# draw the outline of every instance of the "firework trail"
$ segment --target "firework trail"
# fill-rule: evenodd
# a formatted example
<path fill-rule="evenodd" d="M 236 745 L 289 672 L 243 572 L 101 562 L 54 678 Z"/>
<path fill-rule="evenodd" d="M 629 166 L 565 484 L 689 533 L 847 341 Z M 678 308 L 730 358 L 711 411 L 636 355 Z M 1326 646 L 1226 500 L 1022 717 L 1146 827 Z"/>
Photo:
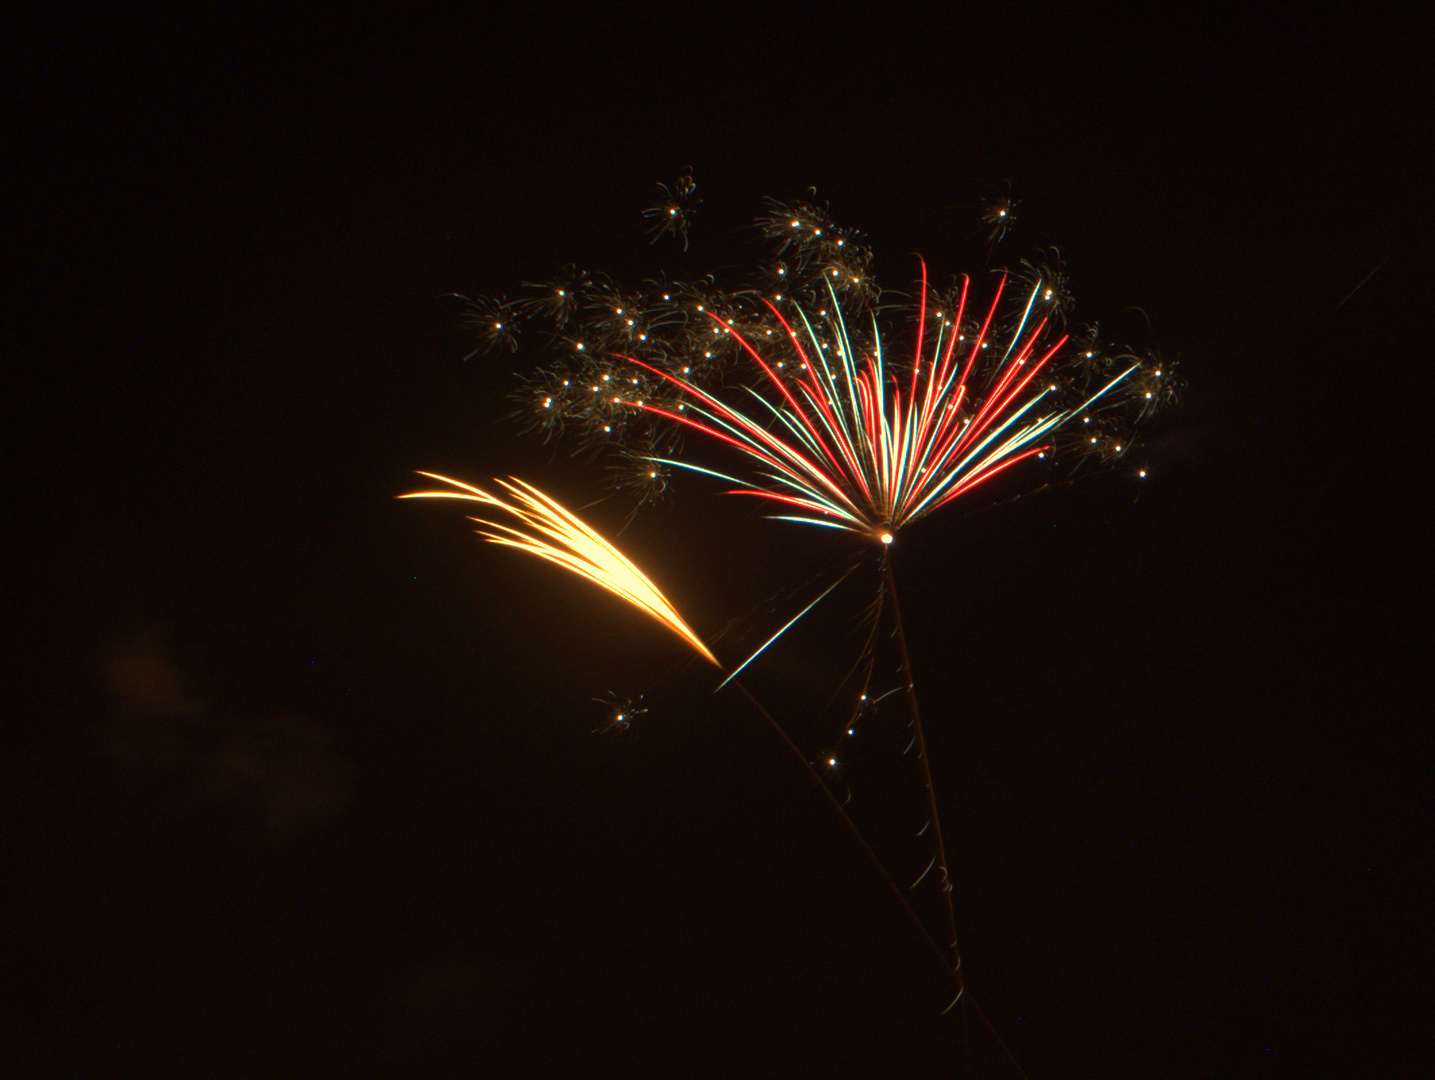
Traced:
<path fill-rule="evenodd" d="M 519 521 L 521 529 L 477 518 L 470 519 L 486 527 L 478 533 L 491 542 L 529 552 L 569 570 L 624 599 L 672 630 L 715 666 L 722 666 L 647 576 L 610 543 L 549 496 L 521 480 L 496 481 L 513 498 L 511 502 L 470 485 L 436 474 L 423 472 L 419 474 L 452 486 L 456 489 L 408 493 L 399 498 L 440 498 L 470 501 L 501 510 Z"/>

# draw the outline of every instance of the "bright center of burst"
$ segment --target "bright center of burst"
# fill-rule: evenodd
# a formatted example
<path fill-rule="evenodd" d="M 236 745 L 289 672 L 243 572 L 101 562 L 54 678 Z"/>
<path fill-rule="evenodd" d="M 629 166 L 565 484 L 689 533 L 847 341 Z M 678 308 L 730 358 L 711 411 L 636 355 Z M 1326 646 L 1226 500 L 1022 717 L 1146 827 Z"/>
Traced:
<path fill-rule="evenodd" d="M 890 545 L 894 540 L 894 534 L 884 531 L 879 534 L 878 538 L 883 544 Z"/>

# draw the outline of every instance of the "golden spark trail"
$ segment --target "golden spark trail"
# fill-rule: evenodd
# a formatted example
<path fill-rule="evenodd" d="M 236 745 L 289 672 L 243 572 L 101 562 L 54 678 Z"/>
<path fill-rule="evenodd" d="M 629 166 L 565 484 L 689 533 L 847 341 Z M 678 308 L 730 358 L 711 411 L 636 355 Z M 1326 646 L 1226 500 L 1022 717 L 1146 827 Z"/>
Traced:
<path fill-rule="evenodd" d="M 722 666 L 647 576 L 612 545 L 571 512 L 533 486 L 518 479 L 495 481 L 511 495 L 512 503 L 473 486 L 437 474 L 422 472 L 418 473 L 461 490 L 453 491 L 427 491 L 405 494 L 399 498 L 444 498 L 471 501 L 496 508 L 516 518 L 524 528 L 516 528 L 478 518 L 470 519 L 492 531 L 479 530 L 479 534 L 491 542 L 523 550 L 564 567 L 633 604 L 672 630 L 715 666 Z"/>

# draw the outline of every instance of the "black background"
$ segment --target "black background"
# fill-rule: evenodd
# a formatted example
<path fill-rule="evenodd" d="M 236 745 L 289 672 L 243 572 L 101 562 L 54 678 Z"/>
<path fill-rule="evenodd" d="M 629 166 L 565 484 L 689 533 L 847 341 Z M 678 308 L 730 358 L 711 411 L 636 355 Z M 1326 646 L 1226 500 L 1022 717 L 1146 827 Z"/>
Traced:
<path fill-rule="evenodd" d="M 968 982 L 1030 1077 L 1427 1075 L 1431 1035 L 1421 913 L 1428 900 L 1428 708 L 1415 667 L 1428 653 L 1425 481 L 1429 150 L 1419 23 L 1242 15 L 1201 23 L 916 11 L 852 19 L 837 5 L 807 12 L 683 8 L 623 15 L 299 20 L 57 17 L 10 32 L 11 178 L 10 518 L 23 541 L 7 633 L 3 999 L 10 1076 L 952 1076 L 958 1038 L 941 978 L 799 769 L 738 700 L 718 696 L 662 632 L 574 579 L 474 540 L 454 512 L 395 501 L 419 467 L 477 480 L 516 472 L 579 506 L 595 497 L 597 472 L 514 431 L 504 398 L 531 354 L 472 359 L 449 292 L 507 293 L 569 261 L 630 277 L 737 264 L 761 196 L 817 197 L 874 242 L 879 281 L 904 287 L 920 252 L 940 275 L 971 269 L 973 203 L 1009 180 L 1031 242 L 1062 244 L 1083 317 L 1108 320 L 1139 304 L 1191 387 L 1151 433 L 1145 487 L 1118 473 L 1000 506 L 951 507 L 894 549 L 950 846 Z M 840 556 L 693 483 L 627 529 L 623 543 L 704 633 Z M 645 243 L 639 211 L 688 165 L 703 195 L 689 252 Z M 853 646 L 836 614 L 771 661 L 805 679 L 802 652 L 837 663 Z M 627 736 L 599 733 L 593 696 L 658 687 Z M 613 532 L 625 509 L 608 501 L 588 513 Z"/>

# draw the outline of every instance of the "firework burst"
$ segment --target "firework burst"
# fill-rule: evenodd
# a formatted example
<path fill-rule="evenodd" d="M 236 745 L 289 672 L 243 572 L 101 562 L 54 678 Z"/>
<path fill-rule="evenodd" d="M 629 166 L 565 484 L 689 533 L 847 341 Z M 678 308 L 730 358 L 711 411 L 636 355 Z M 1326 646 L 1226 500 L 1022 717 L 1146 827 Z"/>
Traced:
<path fill-rule="evenodd" d="M 685 282 L 658 278 L 632 288 L 570 267 L 522 301 L 471 301 L 467 312 L 484 348 L 512 348 L 520 325 L 542 318 L 561 355 L 531 374 L 514 397 L 527 424 L 546 438 L 574 437 L 580 454 L 613 452 L 607 479 L 643 504 L 668 491 L 674 470 L 717 479 L 765 505 L 773 518 L 836 530 L 871 541 L 881 573 L 861 654 L 816 718 L 832 736 L 815 755 L 803 750 L 735 677 L 867 561 L 865 553 L 828 584 L 724 679 L 749 700 L 813 777 L 954 983 L 953 1007 L 971 1008 L 999 1045 L 1005 1046 L 965 990 L 945 847 L 890 553 L 898 533 L 1000 476 L 1041 468 L 1073 475 L 1088 463 L 1113 464 L 1130 453 L 1138 425 L 1180 391 L 1171 360 L 1126 349 L 1104 350 L 1095 326 L 1065 330 L 1073 304 L 1061 252 L 1054 248 L 995 275 L 989 289 L 964 278 L 947 287 L 932 288 L 924 262 L 913 299 L 880 292 L 871 274 L 872 252 L 857 232 L 839 227 L 812 203 L 767 201 L 755 225 L 768 248 L 749 287 L 724 289 L 711 277 Z M 651 614 L 716 665 L 714 657 L 637 567 L 569 512 L 528 484 L 500 482 L 513 502 L 436 475 L 455 490 L 414 493 L 416 497 L 459 498 L 494 507 L 518 518 L 519 528 L 483 522 L 485 538 L 534 553 L 584 576 Z M 911 832 L 923 849 L 909 885 L 900 885 L 848 812 L 842 753 L 869 741 L 862 729 L 885 732 L 920 772 L 921 805 Z M 686 246 L 695 185 L 687 174 L 645 213 L 654 241 L 669 234 Z M 1004 187 L 982 210 L 987 241 L 994 247 L 1012 225 L 1017 204 Z M 610 730 L 623 730 L 642 710 L 637 699 L 601 698 Z M 735 461 L 733 467 L 691 452 L 688 436 Z M 835 734 L 823 716 L 845 694 Z M 906 311 L 911 332 L 893 331 L 894 314 Z"/>
<path fill-rule="evenodd" d="M 906 373 L 889 369 L 876 320 L 868 342 L 855 346 L 834 290 L 820 322 L 794 304 L 787 315 L 771 300 L 766 305 L 782 328 L 787 359 L 779 362 L 758 348 L 735 321 L 713 312 L 712 325 L 737 343 L 767 379 L 768 397 L 753 392 L 753 408 L 733 407 L 684 378 L 630 355 L 623 360 L 682 391 L 684 412 L 633 397 L 621 401 L 737 448 L 756 466 L 756 479 L 737 479 L 688 462 L 658 457 L 657 463 L 717 476 L 736 484 L 735 493 L 755 495 L 787 511 L 773 517 L 852 531 L 890 543 L 898 531 L 1023 460 L 1051 451 L 1050 433 L 1082 414 L 1088 417 L 1113 390 L 1141 366 L 1134 362 L 1073 408 L 1052 407 L 1058 382 L 1040 377 L 1067 341 L 1064 335 L 1049 345 L 1043 340 L 1056 309 L 1044 278 L 1036 278 L 1004 347 L 991 336 L 1006 280 L 1003 276 L 976 333 L 964 332 L 970 282 L 964 281 L 954 311 L 936 312 L 929 353 L 925 343 L 927 282 L 924 268 L 914 356 Z M 993 345 L 1000 351 L 995 364 L 985 358 Z"/>
<path fill-rule="evenodd" d="M 523 321 L 547 314 L 562 355 L 532 373 L 516 396 L 520 417 L 546 437 L 576 436 L 578 453 L 613 453 L 609 473 L 613 485 L 649 503 L 668 491 L 670 469 L 710 474 L 784 512 L 772 515 L 876 537 L 892 536 L 969 491 L 1030 459 L 1071 472 L 1090 462 L 1110 464 L 1129 452 L 1139 423 L 1178 391 L 1172 366 L 1125 350 L 1105 353 L 1091 328 L 1064 329 L 1073 303 L 1060 251 L 1052 248 L 981 289 L 967 278 L 943 289 L 930 288 L 924 263 L 914 303 L 895 302 L 872 282 L 870 247 L 811 203 L 768 201 L 756 227 L 769 251 L 749 289 L 723 289 L 711 277 L 688 282 L 652 280 L 632 288 L 570 269 L 528 302 L 486 305 L 475 325 L 484 335 L 507 334 Z M 741 452 L 747 464 L 736 477 L 719 470 L 721 462 L 693 457 L 684 437 L 696 434 Z M 892 315 L 907 310 L 911 335 L 896 334 Z"/>

